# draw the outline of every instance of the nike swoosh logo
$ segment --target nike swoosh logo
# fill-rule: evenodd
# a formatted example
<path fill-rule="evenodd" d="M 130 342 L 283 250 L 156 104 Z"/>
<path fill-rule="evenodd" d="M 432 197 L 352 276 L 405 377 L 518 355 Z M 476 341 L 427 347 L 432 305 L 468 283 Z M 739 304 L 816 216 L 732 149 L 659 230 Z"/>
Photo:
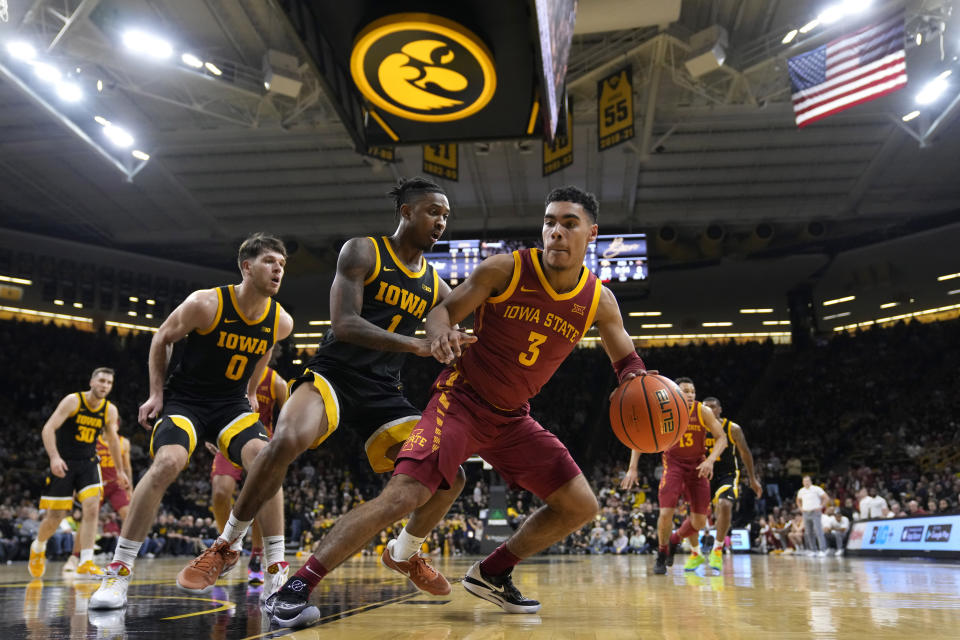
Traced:
<path fill-rule="evenodd" d="M 532 289 L 521 286 L 521 292 L 534 292 L 538 291 L 536 289 Z"/>
<path fill-rule="evenodd" d="M 234 323 L 238 321 L 237 319 L 224 319 L 224 322 L 227 323 Z"/>
<path fill-rule="evenodd" d="M 386 271 L 394 271 L 397 269 L 388 267 L 383 267 L 383 270 Z"/>

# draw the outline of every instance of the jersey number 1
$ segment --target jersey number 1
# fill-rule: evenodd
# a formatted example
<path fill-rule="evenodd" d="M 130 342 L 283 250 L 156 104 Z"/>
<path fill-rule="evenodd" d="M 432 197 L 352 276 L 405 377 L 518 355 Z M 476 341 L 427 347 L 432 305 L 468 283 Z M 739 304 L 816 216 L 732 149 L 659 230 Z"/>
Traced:
<path fill-rule="evenodd" d="M 533 365 L 537 360 L 540 354 L 539 347 L 547 340 L 547 336 L 533 331 L 531 331 L 528 337 L 530 344 L 527 351 L 519 354 L 518 359 L 520 363 L 528 367 Z"/>

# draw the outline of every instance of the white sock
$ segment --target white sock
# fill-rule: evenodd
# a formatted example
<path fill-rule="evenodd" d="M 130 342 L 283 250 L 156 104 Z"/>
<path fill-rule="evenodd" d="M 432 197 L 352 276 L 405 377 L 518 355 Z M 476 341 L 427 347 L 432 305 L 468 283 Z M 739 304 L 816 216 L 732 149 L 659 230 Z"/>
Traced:
<path fill-rule="evenodd" d="M 80 552 L 79 563 L 82 564 L 88 561 L 93 561 L 94 550 L 92 548 L 88 549 L 82 549 Z"/>
<path fill-rule="evenodd" d="M 113 562 L 121 562 L 132 570 L 136 559 L 142 545 L 142 541 L 137 541 L 128 539 L 121 536 L 118 538 L 113 560 Z"/>
<path fill-rule="evenodd" d="M 724 545 L 724 540 L 719 538 L 714 542 L 713 549 L 714 551 L 719 550 L 722 552 Z"/>
<path fill-rule="evenodd" d="M 46 540 L 42 542 L 36 539 L 31 543 L 31 550 L 36 553 L 45 553 L 47 542 Z"/>
<path fill-rule="evenodd" d="M 420 537 L 416 537 L 410 534 L 405 527 L 398 536 L 391 551 L 391 557 L 396 561 L 406 561 L 416 553 L 420 551 L 422 544 L 426 538 Z"/>
<path fill-rule="evenodd" d="M 263 536 L 263 555 L 265 563 L 264 566 L 268 568 L 278 562 L 284 561 L 285 547 L 285 542 L 283 534 L 278 536 Z"/>
<path fill-rule="evenodd" d="M 228 521 L 218 539 L 219 540 L 224 540 L 231 543 L 231 548 L 235 551 L 239 551 L 242 547 L 243 539 L 253 520 L 244 521 L 238 520 L 232 511 L 231 512 Z"/>

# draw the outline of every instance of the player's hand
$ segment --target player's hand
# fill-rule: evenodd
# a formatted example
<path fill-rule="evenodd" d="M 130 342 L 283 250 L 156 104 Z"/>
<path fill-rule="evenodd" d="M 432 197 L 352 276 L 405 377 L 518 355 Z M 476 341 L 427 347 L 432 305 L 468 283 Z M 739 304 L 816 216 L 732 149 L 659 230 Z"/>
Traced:
<path fill-rule="evenodd" d="M 762 487 L 760 483 L 755 477 L 750 480 L 750 485 L 758 498 L 762 495 Z"/>
<path fill-rule="evenodd" d="M 132 486 L 130 480 L 124 471 L 117 469 L 117 481 L 123 490 L 132 491 Z"/>
<path fill-rule="evenodd" d="M 617 388 L 613 389 L 610 393 L 609 398 L 612 400 L 614 394 L 619 386 L 628 381 L 639 376 L 652 375 L 658 375 L 660 371 L 656 370 L 638 370 L 640 371 L 627 373 L 623 378 L 618 384 Z"/>
<path fill-rule="evenodd" d="M 698 477 L 705 478 L 709 480 L 712 479 L 713 473 L 713 468 L 714 462 L 707 460 L 705 460 L 698 465 L 697 469 L 698 473 Z"/>
<path fill-rule="evenodd" d="M 253 413 L 259 413 L 259 404 L 255 391 L 254 393 L 248 394 L 247 398 L 250 405 Z"/>
<path fill-rule="evenodd" d="M 462 332 L 456 329 L 450 328 L 434 338 L 431 344 L 431 350 L 433 357 L 443 364 L 448 364 L 461 356 L 463 351 L 462 346 L 478 341 L 475 336 Z"/>
<path fill-rule="evenodd" d="M 411 354 L 421 357 L 430 357 L 433 355 L 431 342 L 423 338 L 412 338 L 413 341 Z"/>
<path fill-rule="evenodd" d="M 217 446 L 208 441 L 204 441 L 205 448 L 213 455 L 215 456 L 220 452 Z"/>
<path fill-rule="evenodd" d="M 152 395 L 139 407 L 138 416 L 138 422 L 146 429 L 152 430 L 154 421 L 158 418 L 163 406 L 163 399 L 162 394 L 156 396 Z"/>
<path fill-rule="evenodd" d="M 65 477 L 68 466 L 62 458 L 59 456 L 50 460 L 50 467 L 51 473 L 55 476 L 61 478 Z"/>
<path fill-rule="evenodd" d="M 634 469 L 628 469 L 625 475 L 620 484 L 620 489 L 629 489 L 633 486 L 638 484 L 638 472 Z"/>

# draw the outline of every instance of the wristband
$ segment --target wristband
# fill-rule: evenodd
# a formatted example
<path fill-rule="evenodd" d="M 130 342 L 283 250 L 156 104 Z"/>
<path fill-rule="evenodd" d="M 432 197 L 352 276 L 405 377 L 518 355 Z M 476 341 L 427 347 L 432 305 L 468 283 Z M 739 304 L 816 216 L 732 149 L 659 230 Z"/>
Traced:
<path fill-rule="evenodd" d="M 618 378 L 619 383 L 623 382 L 627 374 L 634 373 L 646 370 L 644 362 L 636 352 L 632 352 L 617 362 L 611 363 L 614 369 Z"/>

